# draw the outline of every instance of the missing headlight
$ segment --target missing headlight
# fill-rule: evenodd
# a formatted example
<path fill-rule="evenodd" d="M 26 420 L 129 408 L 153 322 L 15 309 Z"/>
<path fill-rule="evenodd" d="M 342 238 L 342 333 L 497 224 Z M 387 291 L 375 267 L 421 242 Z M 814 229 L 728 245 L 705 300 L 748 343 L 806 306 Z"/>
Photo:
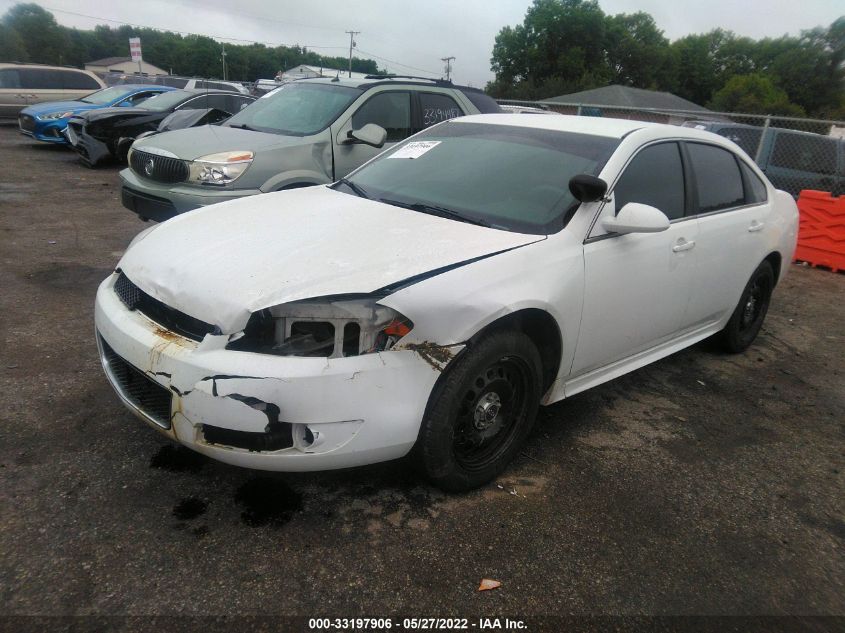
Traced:
<path fill-rule="evenodd" d="M 284 304 L 253 314 L 242 335 L 228 344 L 227 349 L 264 353 L 284 356 L 340 358 L 388 350 L 411 330 L 413 324 L 401 314 L 377 303 L 375 299 L 338 299 L 326 298 Z"/>

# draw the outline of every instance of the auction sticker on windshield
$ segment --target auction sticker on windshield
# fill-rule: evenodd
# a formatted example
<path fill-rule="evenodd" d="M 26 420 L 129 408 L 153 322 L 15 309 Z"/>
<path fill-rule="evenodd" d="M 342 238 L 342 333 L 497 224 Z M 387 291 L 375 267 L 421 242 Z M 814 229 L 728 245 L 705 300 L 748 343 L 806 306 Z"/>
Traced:
<path fill-rule="evenodd" d="M 418 158 L 426 153 L 442 142 L 440 141 L 417 141 L 409 143 L 387 158 L 396 158 L 413 159 Z"/>

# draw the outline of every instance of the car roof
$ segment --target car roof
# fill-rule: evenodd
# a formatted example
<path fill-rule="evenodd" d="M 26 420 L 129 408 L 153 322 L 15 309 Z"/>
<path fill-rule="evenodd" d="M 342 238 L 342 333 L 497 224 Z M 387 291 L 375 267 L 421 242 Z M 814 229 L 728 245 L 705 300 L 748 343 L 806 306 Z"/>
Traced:
<path fill-rule="evenodd" d="M 314 83 L 331 84 L 362 89 L 366 89 L 373 86 L 394 84 L 428 86 L 432 87 L 447 88 L 463 91 L 484 92 L 479 89 L 454 84 L 445 80 L 409 76 L 369 75 L 363 78 L 346 78 L 342 74 L 337 77 L 319 77 L 298 79 L 287 83 Z"/>

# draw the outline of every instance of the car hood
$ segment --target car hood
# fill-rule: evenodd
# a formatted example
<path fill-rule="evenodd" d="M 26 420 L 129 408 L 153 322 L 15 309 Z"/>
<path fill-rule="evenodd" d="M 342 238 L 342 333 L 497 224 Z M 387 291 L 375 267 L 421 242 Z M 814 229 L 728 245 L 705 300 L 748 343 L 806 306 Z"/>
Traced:
<path fill-rule="evenodd" d="M 100 107 L 94 104 L 90 104 L 79 101 L 61 101 L 57 102 L 47 102 L 39 104 L 35 104 L 24 109 L 22 113 L 38 116 L 60 112 L 70 111 L 75 113 Z"/>
<path fill-rule="evenodd" d="M 206 125 L 160 133 L 147 139 L 142 139 L 135 144 L 135 148 L 142 150 L 151 147 L 163 150 L 185 160 L 192 160 L 209 154 L 227 151 L 257 151 L 271 148 L 286 147 L 312 141 L 306 141 L 301 137 L 280 135 L 229 127 L 224 125 Z"/>
<path fill-rule="evenodd" d="M 546 236 L 528 235 L 487 228 L 411 211 L 318 186 L 304 189 L 258 195 L 215 205 L 178 216 L 144 234 L 126 251 L 118 266 L 134 284 L 166 305 L 232 333 L 242 330 L 252 312 L 287 302 L 332 295 L 370 293 L 411 277 L 542 240 Z"/>
<path fill-rule="evenodd" d="M 135 107 L 108 107 L 104 108 L 98 108 L 81 113 L 84 118 L 89 122 L 105 119 L 119 115 L 123 115 L 127 117 L 136 116 L 136 117 L 145 116 L 158 116 L 163 117 L 170 113 L 168 111 L 162 112 Z"/>

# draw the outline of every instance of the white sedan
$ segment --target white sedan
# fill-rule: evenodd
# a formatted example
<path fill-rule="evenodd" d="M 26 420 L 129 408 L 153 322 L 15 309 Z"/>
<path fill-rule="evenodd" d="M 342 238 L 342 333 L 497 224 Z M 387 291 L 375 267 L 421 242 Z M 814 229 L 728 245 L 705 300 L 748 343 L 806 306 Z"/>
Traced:
<path fill-rule="evenodd" d="M 348 467 L 397 458 L 410 453 L 431 481 L 448 490 L 466 490 L 489 481 L 505 468 L 530 431 L 538 408 L 612 379 L 716 334 L 733 353 L 746 350 L 760 330 L 774 287 L 787 271 L 795 247 L 798 213 L 791 195 L 775 190 L 750 158 L 728 139 L 700 130 L 621 120 L 496 114 L 465 117 L 441 123 L 394 147 L 336 184 L 270 194 L 220 204 L 176 217 L 139 235 L 97 292 L 96 336 L 106 374 L 124 404 L 152 427 L 198 452 L 231 464 L 266 470 L 301 471 Z"/>

